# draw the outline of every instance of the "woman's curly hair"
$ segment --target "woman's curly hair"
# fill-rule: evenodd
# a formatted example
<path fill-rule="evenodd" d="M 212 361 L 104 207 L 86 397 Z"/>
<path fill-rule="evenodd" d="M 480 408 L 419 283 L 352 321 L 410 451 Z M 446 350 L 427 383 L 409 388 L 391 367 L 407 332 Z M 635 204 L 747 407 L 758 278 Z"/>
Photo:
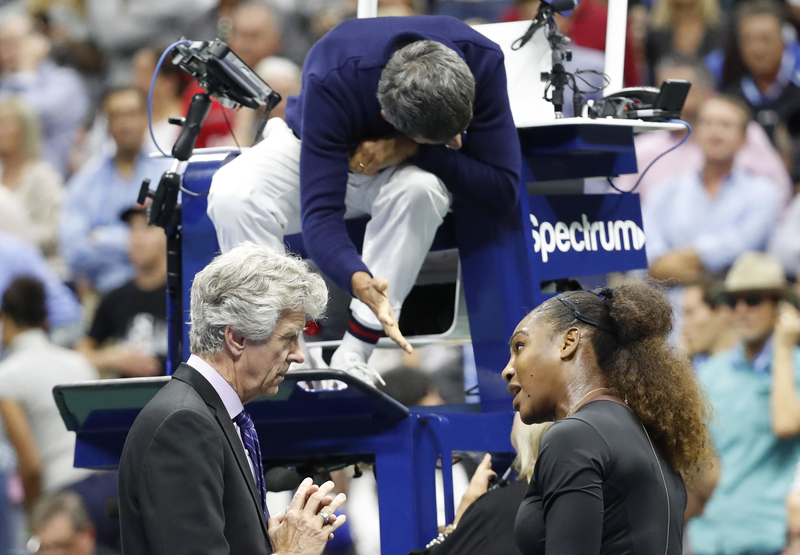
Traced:
<path fill-rule="evenodd" d="M 574 326 L 587 330 L 601 371 L 605 377 L 607 386 L 614 389 L 641 420 L 656 447 L 677 471 L 682 472 L 689 482 L 708 467 L 714 455 L 708 425 L 712 410 L 687 356 L 667 341 L 672 328 L 672 308 L 665 294 L 652 282 L 643 280 L 626 284 L 614 289 L 602 289 L 598 292 L 574 291 L 560 294 L 577 306 L 580 314 L 597 320 L 599 327 L 577 320 L 570 309 L 553 297 L 534 310 L 554 326 L 556 332 L 562 332 Z"/>

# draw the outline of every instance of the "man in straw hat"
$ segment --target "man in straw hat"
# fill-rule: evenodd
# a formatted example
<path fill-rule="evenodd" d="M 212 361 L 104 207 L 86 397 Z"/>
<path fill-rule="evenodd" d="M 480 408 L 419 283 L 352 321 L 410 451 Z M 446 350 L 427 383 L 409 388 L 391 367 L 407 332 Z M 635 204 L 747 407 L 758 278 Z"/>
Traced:
<path fill-rule="evenodd" d="M 726 277 L 724 287 L 731 299 L 734 326 L 739 339 L 739 345 L 710 359 L 697 371 L 718 416 L 712 423 L 712 435 L 722 465 L 719 486 L 706 507 L 705 514 L 694 521 L 689 528 L 693 551 L 697 553 L 768 554 L 780 552 L 786 545 L 786 511 L 784 501 L 794 474 L 794 466 L 800 456 L 800 351 L 797 345 L 800 335 L 800 313 L 791 305 L 792 295 L 780 263 L 768 254 L 757 252 L 746 252 L 737 258 Z"/>

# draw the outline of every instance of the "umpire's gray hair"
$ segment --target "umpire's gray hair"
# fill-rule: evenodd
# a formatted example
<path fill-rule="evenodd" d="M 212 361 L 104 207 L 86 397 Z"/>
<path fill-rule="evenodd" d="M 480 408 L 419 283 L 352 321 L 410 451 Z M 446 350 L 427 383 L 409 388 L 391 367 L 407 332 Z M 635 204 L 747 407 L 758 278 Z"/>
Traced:
<path fill-rule="evenodd" d="M 327 302 L 328 290 L 322 277 L 311 271 L 308 265 L 297 256 L 276 253 L 273 249 L 244 241 L 226 253 L 220 255 L 195 276 L 191 289 L 190 313 L 191 325 L 189 333 L 191 353 L 202 355 L 221 353 L 225 339 L 225 330 L 227 325 L 247 339 L 258 342 L 268 340 L 286 310 L 305 312 L 309 319 L 318 319 L 323 316 Z"/>
<path fill-rule="evenodd" d="M 472 119 L 475 93 L 475 79 L 468 65 L 455 51 L 436 41 L 423 40 L 412 43 L 396 51 L 383 70 L 378 86 L 377 96 L 386 118 L 398 131 L 412 138 L 421 138 L 436 143 L 443 143 L 464 132 Z"/>

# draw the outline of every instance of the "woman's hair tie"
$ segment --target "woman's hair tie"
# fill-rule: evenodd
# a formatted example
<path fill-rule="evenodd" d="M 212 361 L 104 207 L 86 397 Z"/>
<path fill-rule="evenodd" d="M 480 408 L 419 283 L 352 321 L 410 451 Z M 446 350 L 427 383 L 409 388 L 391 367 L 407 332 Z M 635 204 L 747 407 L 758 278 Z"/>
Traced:
<path fill-rule="evenodd" d="M 609 287 L 599 287 L 588 291 L 592 294 L 600 298 L 606 305 L 610 310 L 613 305 L 614 289 Z"/>
<path fill-rule="evenodd" d="M 596 327 L 613 335 L 613 331 L 595 319 L 580 312 L 579 307 L 571 300 L 560 294 L 554 297 L 559 301 L 571 312 L 574 318 L 585 323 Z"/>

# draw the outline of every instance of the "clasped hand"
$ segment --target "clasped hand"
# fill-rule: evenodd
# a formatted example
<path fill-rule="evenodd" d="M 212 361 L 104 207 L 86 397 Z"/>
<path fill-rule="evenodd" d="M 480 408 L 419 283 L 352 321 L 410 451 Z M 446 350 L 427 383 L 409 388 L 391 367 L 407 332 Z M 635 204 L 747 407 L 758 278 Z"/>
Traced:
<path fill-rule="evenodd" d="M 388 167 L 400 164 L 417 152 L 418 144 L 407 136 L 398 133 L 382 139 L 363 141 L 350 158 L 349 168 L 351 172 L 364 174 L 368 176 L 375 176 L 382 170 Z"/>
<path fill-rule="evenodd" d="M 268 532 L 273 551 L 277 555 L 319 555 L 324 551 L 327 541 L 333 537 L 333 532 L 345 522 L 346 516 L 333 514 L 346 500 L 345 494 L 341 493 L 332 499 L 328 495 L 335 485 L 330 480 L 319 487 L 313 484 L 311 478 L 306 478 L 298 488 L 289 507 L 285 511 L 270 518 L 268 522 Z M 330 518 L 326 525 L 324 517 L 319 513 L 323 510 Z"/>

